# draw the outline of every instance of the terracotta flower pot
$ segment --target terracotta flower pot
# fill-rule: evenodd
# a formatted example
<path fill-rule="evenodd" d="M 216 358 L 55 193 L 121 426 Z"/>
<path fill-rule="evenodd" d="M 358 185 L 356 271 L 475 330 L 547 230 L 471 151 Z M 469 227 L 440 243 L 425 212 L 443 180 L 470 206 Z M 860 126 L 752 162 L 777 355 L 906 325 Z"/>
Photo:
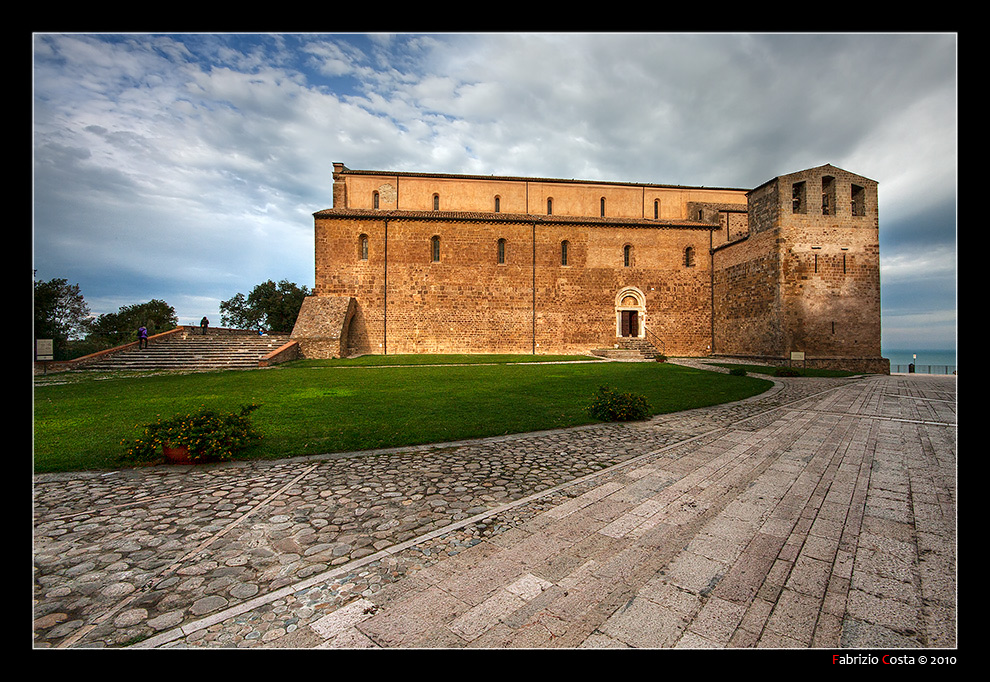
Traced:
<path fill-rule="evenodd" d="M 189 447 L 184 445 L 180 446 L 172 447 L 163 446 L 163 452 L 169 463 L 176 464 L 192 464 L 193 462 L 190 456 Z"/>

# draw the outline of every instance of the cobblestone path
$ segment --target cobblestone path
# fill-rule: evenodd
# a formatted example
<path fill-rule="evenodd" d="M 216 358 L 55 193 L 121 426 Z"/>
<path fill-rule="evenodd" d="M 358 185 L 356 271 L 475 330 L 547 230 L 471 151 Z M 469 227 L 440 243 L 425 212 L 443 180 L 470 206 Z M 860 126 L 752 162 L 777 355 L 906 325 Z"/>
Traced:
<path fill-rule="evenodd" d="M 313 625 L 363 604 L 370 605 L 431 571 L 513 538 L 545 514 L 623 475 L 644 457 L 684 444 L 678 458 L 717 439 L 725 430 L 757 431 L 779 418 L 780 408 L 814 397 L 817 412 L 832 411 L 840 418 L 852 411 L 881 409 L 888 418 L 918 421 L 920 404 L 933 422 L 954 424 L 955 379 L 901 380 L 893 377 L 857 379 L 787 379 L 765 394 L 740 403 L 663 416 L 639 424 L 613 424 L 389 451 L 198 467 L 155 467 L 122 471 L 39 475 L 34 480 L 34 639 L 36 647 L 186 646 L 191 647 L 318 646 L 333 638 L 314 637 Z M 943 519 L 948 508 L 954 509 L 954 444 L 947 454 L 943 436 L 928 435 L 912 446 L 919 456 L 949 457 L 931 485 L 933 498 L 925 509 Z M 954 527 L 923 536 L 932 570 L 954 569 Z M 912 464 L 885 450 L 873 465 L 896 492 L 907 479 L 914 487 Z M 881 495 L 869 504 L 890 506 L 867 516 L 880 519 L 900 511 L 906 502 L 896 495 Z M 930 603 L 954 604 L 954 583 L 942 584 Z M 886 391 L 832 390 L 879 380 Z M 860 639 L 878 636 L 873 622 L 863 618 Z M 941 624 L 948 615 L 947 606 L 928 614 Z M 850 621 L 846 636 L 855 639 L 856 622 Z M 602 644 L 609 628 L 594 631 Z M 335 640 L 335 646 L 348 646 L 347 638 Z M 595 645 L 595 638 L 571 644 Z M 888 580 L 880 570 L 875 580 Z"/>

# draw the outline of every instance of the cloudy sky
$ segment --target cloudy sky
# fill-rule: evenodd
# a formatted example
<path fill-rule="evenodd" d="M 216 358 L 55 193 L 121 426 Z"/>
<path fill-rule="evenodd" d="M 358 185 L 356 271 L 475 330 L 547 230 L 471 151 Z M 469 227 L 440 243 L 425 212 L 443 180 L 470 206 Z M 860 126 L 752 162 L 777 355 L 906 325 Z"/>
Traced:
<path fill-rule="evenodd" d="M 885 349 L 956 348 L 957 35 L 950 34 L 623 34 L 296 34 L 288 35 L 142 34 L 36 34 L 34 38 L 34 264 L 37 279 L 64 278 L 79 285 L 94 315 L 159 298 L 171 304 L 184 324 L 196 324 L 203 315 L 220 324 L 219 303 L 270 278 L 313 287 L 313 212 L 332 206 L 332 162 L 360 169 L 512 175 L 752 188 L 776 176 L 828 163 L 879 181 L 883 343 Z"/>

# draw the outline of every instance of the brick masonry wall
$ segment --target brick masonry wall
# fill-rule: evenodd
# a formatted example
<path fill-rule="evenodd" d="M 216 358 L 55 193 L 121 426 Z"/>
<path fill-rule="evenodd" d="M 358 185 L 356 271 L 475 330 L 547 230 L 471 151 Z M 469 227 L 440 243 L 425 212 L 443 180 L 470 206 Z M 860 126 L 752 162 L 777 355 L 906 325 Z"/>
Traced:
<path fill-rule="evenodd" d="M 616 343 L 616 295 L 627 286 L 643 293 L 646 325 L 664 341 L 668 354 L 703 355 L 710 349 L 709 229 L 669 229 L 597 227 L 512 221 L 413 220 L 392 218 L 387 221 L 321 217 L 316 226 L 317 269 L 316 292 L 317 296 L 352 296 L 358 301 L 349 327 L 351 353 L 576 353 Z M 431 261 L 431 237 L 440 237 L 440 262 Z M 692 267 L 684 267 L 684 249 L 689 246 L 698 254 Z M 360 235 L 368 236 L 368 259 L 360 259 Z M 505 263 L 498 263 L 498 240 L 505 239 Z M 568 241 L 568 264 L 561 264 L 561 241 Z M 631 265 L 625 268 L 623 248 L 632 245 Z"/>
<path fill-rule="evenodd" d="M 299 345 L 295 352 L 299 358 L 332 358 L 345 357 L 348 353 L 349 326 L 356 306 L 355 298 L 347 296 L 309 296 L 304 301 L 290 337 Z"/>
<path fill-rule="evenodd" d="M 775 237 L 772 232 L 764 232 L 716 251 L 713 257 L 715 265 L 712 292 L 714 303 L 713 345 L 715 353 L 746 355 L 781 355 L 783 351 L 782 331 L 779 324 L 780 312 L 779 287 L 779 266 L 776 255 Z"/>
<path fill-rule="evenodd" d="M 880 358 L 878 230 L 875 183 L 828 165 L 773 179 L 753 191 L 459 176 L 344 172 L 335 164 L 334 211 L 316 214 L 316 295 L 355 298 L 348 336 L 350 353 L 504 352 L 509 353 L 568 353 L 613 346 L 617 335 L 617 293 L 629 287 L 641 297 L 639 312 L 648 329 L 662 339 L 667 354 L 693 356 L 715 353 L 784 358 L 799 350 L 823 363 L 829 358 Z M 821 215 L 823 175 L 832 177 L 832 215 Z M 792 186 L 802 184 L 803 214 L 792 212 Z M 440 237 L 441 260 L 432 262 L 430 238 Z M 856 197 L 862 216 L 850 211 L 854 183 L 862 189 Z M 497 263 L 498 240 L 505 239 L 505 263 Z M 623 264 L 623 246 L 633 247 L 630 266 Z M 561 241 L 568 241 L 568 263 L 561 264 Z M 361 257 L 360 234 L 367 236 L 368 257 Z M 686 247 L 695 249 L 692 267 L 685 266 Z M 545 216 L 547 196 L 554 199 L 554 216 Z M 600 220 L 600 198 L 605 197 L 607 219 Z M 434 195 L 440 203 L 435 217 L 425 215 L 434 208 Z"/>

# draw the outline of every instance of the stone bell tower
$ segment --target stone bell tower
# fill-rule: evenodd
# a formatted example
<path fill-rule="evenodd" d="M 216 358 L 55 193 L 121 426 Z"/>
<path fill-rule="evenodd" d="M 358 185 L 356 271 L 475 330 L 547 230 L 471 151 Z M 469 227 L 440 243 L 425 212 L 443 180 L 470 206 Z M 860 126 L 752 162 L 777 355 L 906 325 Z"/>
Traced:
<path fill-rule="evenodd" d="M 716 253 L 715 298 L 716 302 L 715 354 L 754 356 L 824 368 L 829 367 L 887 373 L 890 365 L 881 356 L 878 196 L 876 181 L 827 165 L 775 178 L 748 193 L 748 236 Z"/>

